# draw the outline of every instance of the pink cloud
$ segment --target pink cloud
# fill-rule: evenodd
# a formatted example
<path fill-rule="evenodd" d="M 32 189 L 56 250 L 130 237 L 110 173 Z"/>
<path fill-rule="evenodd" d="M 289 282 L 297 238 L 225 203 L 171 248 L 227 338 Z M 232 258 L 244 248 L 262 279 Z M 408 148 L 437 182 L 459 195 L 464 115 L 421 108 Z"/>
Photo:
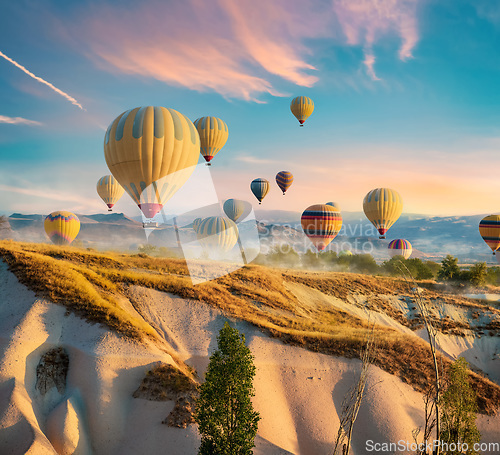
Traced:
<path fill-rule="evenodd" d="M 365 56 L 364 62 L 368 75 L 375 80 L 379 80 L 374 70 L 375 58 L 373 51 L 373 46 L 377 39 L 384 35 L 391 34 L 396 34 L 400 36 L 402 41 L 399 51 L 399 59 L 404 60 L 412 58 L 412 51 L 418 41 L 418 36 L 416 12 L 419 0 L 333 0 L 333 7 L 336 13 L 340 25 L 346 37 L 348 45 L 363 45 Z"/>

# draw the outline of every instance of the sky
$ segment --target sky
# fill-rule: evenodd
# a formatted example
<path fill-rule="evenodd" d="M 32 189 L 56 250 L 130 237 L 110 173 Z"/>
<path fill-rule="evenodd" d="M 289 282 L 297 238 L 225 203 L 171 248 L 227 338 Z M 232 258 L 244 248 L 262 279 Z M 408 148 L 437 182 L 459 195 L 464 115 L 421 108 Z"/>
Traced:
<path fill-rule="evenodd" d="M 361 211 L 364 194 L 376 187 L 391 187 L 402 195 L 405 212 L 434 215 L 462 215 L 500 213 L 500 3 L 487 0 L 228 0 L 111 0 L 95 1 L 3 0 L 0 21 L 0 213 L 48 213 L 58 209 L 88 214 L 107 210 L 94 189 L 98 178 L 109 173 L 104 159 L 103 140 L 106 128 L 120 113 L 137 106 L 156 105 L 177 109 L 192 120 L 207 115 L 219 117 L 229 125 L 229 141 L 214 159 L 210 171 L 219 199 L 238 198 L 257 203 L 250 191 L 250 181 L 261 176 L 273 184 L 262 209 L 302 211 L 310 205 L 334 200 L 346 211 Z M 313 98 L 316 108 L 302 129 L 288 108 L 292 98 L 301 95 Z M 276 172 L 290 170 L 296 179 L 284 198 L 274 181 Z M 115 208 L 132 216 L 141 214 L 126 194 Z"/>

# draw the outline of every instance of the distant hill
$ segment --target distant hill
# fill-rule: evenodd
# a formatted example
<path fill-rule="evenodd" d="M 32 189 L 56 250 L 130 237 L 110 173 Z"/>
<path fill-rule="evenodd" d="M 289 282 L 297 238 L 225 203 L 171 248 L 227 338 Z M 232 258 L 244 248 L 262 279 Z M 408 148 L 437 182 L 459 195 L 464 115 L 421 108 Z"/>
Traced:
<path fill-rule="evenodd" d="M 334 251 L 348 249 L 356 253 L 371 253 L 378 260 L 387 259 L 387 246 L 390 240 L 397 238 L 404 238 L 410 241 L 414 249 L 413 256 L 430 259 L 439 260 L 448 254 L 458 257 L 463 262 L 485 261 L 492 265 L 497 263 L 479 234 L 478 227 L 479 221 L 486 215 L 436 217 L 414 214 L 403 214 L 388 232 L 387 240 L 379 240 L 377 232 L 362 212 L 343 212 L 343 228 L 328 248 Z M 147 242 L 147 236 L 142 226 L 142 219 L 127 216 L 122 213 L 103 213 L 88 215 L 78 215 L 81 222 L 81 231 L 77 239 L 85 246 L 92 246 L 105 248 L 126 249 Z M 291 247 L 302 253 L 312 246 L 300 227 L 300 212 L 257 210 L 258 230 L 263 252 L 280 246 Z M 46 241 L 43 225 L 44 215 L 14 213 L 8 217 L 9 235 L 20 240 L 40 242 Z M 156 246 L 177 247 L 177 239 L 172 225 L 161 225 L 150 232 L 149 241 Z M 197 239 L 190 222 L 186 224 L 180 216 L 179 221 L 179 233 L 183 243 Z M 249 232 L 251 227 L 248 223 L 239 227 L 243 232 Z"/>

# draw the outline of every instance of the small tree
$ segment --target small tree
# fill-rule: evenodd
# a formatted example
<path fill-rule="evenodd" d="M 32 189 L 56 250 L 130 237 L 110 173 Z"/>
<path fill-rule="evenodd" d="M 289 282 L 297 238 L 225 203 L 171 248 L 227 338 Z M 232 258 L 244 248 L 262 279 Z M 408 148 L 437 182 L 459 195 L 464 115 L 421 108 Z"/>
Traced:
<path fill-rule="evenodd" d="M 481 286 L 486 283 L 487 273 L 487 267 L 485 262 L 481 262 L 473 265 L 464 275 L 465 281 L 469 281 L 472 285 L 477 286 Z"/>
<path fill-rule="evenodd" d="M 441 268 L 438 273 L 438 279 L 445 280 L 457 280 L 460 274 L 460 270 L 458 266 L 458 259 L 448 254 L 441 262 Z"/>
<path fill-rule="evenodd" d="M 460 442 L 463 447 L 466 443 L 469 448 L 466 454 L 473 454 L 477 453 L 473 450 L 474 444 L 480 442 L 480 434 L 476 425 L 476 418 L 477 408 L 476 395 L 469 383 L 468 376 L 468 362 L 461 356 L 457 361 L 452 364 L 449 369 L 449 378 L 444 392 L 442 396 L 441 405 L 442 425 L 440 439 L 443 446 L 456 447 Z M 443 450 L 443 454 L 461 454 L 465 452 L 460 450 Z"/>
<path fill-rule="evenodd" d="M 255 373 L 255 368 L 251 351 L 245 344 L 245 337 L 236 329 L 231 328 L 227 321 L 217 337 L 218 348 L 212 355 L 205 376 L 205 381 L 200 388 L 200 393 L 196 408 L 195 419 L 198 424 L 201 437 L 200 455 L 249 455 L 253 453 L 254 442 L 260 418 L 259 413 L 253 410 L 251 399 L 254 395 L 253 380 Z"/>

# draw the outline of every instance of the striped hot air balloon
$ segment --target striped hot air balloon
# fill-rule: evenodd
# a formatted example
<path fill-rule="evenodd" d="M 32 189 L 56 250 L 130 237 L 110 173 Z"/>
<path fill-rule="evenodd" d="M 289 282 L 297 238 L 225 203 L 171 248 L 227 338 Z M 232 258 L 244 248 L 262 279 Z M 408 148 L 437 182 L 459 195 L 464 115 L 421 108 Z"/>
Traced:
<path fill-rule="evenodd" d="M 363 206 L 364 213 L 380 234 L 380 239 L 385 239 L 385 235 L 388 230 L 398 219 L 402 212 L 403 204 L 401 196 L 394 190 L 387 188 L 377 188 L 371 191 L 364 197 Z"/>
<path fill-rule="evenodd" d="M 146 218 L 152 218 L 186 181 L 191 175 L 199 159 L 200 141 L 198 133 L 192 122 L 182 114 L 175 110 L 163 107 L 147 106 L 128 110 L 117 117 L 108 128 L 104 140 L 104 151 L 106 162 L 112 174 L 130 196 L 139 206 Z"/>
<path fill-rule="evenodd" d="M 251 210 L 251 206 L 248 202 L 241 200 L 233 199 L 229 199 L 224 202 L 223 207 L 224 212 L 230 220 L 237 223 L 240 218 L 245 218 Z"/>
<path fill-rule="evenodd" d="M 238 238 L 238 229 L 235 223 L 226 217 L 220 216 L 212 216 L 202 220 L 197 230 L 197 238 L 204 249 L 211 255 L 215 257 L 223 253 L 231 250 L 237 242 Z"/>
<path fill-rule="evenodd" d="M 270 185 L 268 180 L 261 178 L 257 178 L 251 182 L 250 188 L 255 197 L 259 200 L 260 205 L 262 201 L 269 191 Z"/>
<path fill-rule="evenodd" d="M 479 232 L 483 239 L 486 243 L 491 249 L 494 255 L 496 250 L 500 247 L 500 215 L 494 214 L 485 217 L 480 221 L 479 226 Z"/>
<path fill-rule="evenodd" d="M 276 176 L 276 182 L 279 187 L 282 191 L 284 196 L 287 190 L 291 185 L 293 182 L 293 176 L 291 172 L 285 171 L 280 171 Z"/>
<path fill-rule="evenodd" d="M 199 134 L 201 147 L 200 148 L 200 152 L 209 166 L 210 162 L 216 154 L 220 151 L 227 141 L 228 137 L 228 128 L 226 123 L 217 117 L 206 116 L 208 117 L 202 117 L 197 119 L 193 122 Z"/>
<path fill-rule="evenodd" d="M 304 232 L 314 245 L 318 251 L 324 250 L 329 243 L 333 240 L 340 230 L 342 226 L 342 217 L 340 213 L 332 207 L 325 204 L 317 204 L 309 207 L 304 211 L 301 217 L 301 224 Z"/>
<path fill-rule="evenodd" d="M 195 232 L 196 232 L 202 220 L 202 218 L 197 218 L 193 221 L 192 226 L 193 228 Z"/>
<path fill-rule="evenodd" d="M 78 235 L 80 228 L 80 221 L 76 215 L 67 211 L 56 211 L 47 216 L 44 221 L 44 228 L 47 235 L 54 244 L 59 245 L 69 245 Z"/>
<path fill-rule="evenodd" d="M 404 239 L 395 239 L 390 242 L 388 246 L 389 255 L 392 257 L 399 255 L 404 257 L 405 259 L 409 259 L 412 253 L 412 246 L 410 242 Z"/>
<path fill-rule="evenodd" d="M 311 115 L 314 109 L 314 103 L 311 98 L 303 96 L 298 96 L 291 101 L 290 107 L 292 114 L 296 117 L 302 127 L 307 118 Z"/>
<path fill-rule="evenodd" d="M 341 210 L 340 205 L 338 203 L 334 202 L 327 202 L 326 205 L 328 205 L 334 208 L 338 211 L 340 212 Z"/>
<path fill-rule="evenodd" d="M 97 192 L 101 198 L 106 204 L 108 207 L 108 211 L 112 211 L 112 208 L 116 203 L 122 196 L 124 192 L 124 189 L 112 175 L 105 175 L 98 180 L 97 185 Z"/>

